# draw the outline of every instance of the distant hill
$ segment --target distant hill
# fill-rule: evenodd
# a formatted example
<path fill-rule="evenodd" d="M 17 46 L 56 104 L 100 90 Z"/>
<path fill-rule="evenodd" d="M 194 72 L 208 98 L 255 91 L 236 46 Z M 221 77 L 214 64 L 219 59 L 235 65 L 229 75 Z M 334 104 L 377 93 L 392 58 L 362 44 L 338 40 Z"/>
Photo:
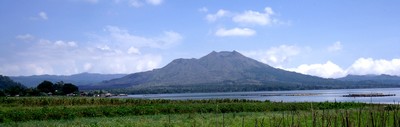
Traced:
<path fill-rule="evenodd" d="M 332 79 L 327 79 L 278 69 L 244 56 L 236 51 L 231 52 L 223 51 L 221 52 L 213 52 L 199 59 L 178 59 L 174 60 L 163 68 L 157 69 L 150 71 L 131 74 L 123 77 L 102 82 L 96 85 L 88 86 L 92 89 L 118 89 L 122 91 L 133 93 L 160 93 L 183 92 L 200 92 L 245 91 L 274 90 L 317 89 L 348 88 L 373 87 L 377 84 L 360 84 Z"/>
<path fill-rule="evenodd" d="M 44 75 L 24 76 L 14 76 L 10 77 L 13 81 L 19 82 L 28 87 L 35 87 L 39 84 L 45 80 L 47 80 L 53 82 L 57 82 L 61 81 L 71 83 L 75 85 L 82 86 L 86 85 L 99 83 L 99 82 L 112 79 L 119 78 L 124 76 L 127 74 L 106 74 L 88 73 L 81 73 L 77 74 L 65 76 L 63 75 Z"/>
<path fill-rule="evenodd" d="M 17 87 L 15 86 L 25 88 L 25 86 L 24 86 L 20 83 L 14 81 L 8 77 L 6 76 L 0 75 L 0 90 L 2 90 L 7 89 L 13 87 Z"/>
<path fill-rule="evenodd" d="M 338 78 L 338 80 L 344 81 L 361 82 L 373 82 L 387 84 L 400 84 L 400 78 L 399 76 L 395 76 L 382 74 L 383 75 L 347 75 L 347 76 L 342 78 Z"/>

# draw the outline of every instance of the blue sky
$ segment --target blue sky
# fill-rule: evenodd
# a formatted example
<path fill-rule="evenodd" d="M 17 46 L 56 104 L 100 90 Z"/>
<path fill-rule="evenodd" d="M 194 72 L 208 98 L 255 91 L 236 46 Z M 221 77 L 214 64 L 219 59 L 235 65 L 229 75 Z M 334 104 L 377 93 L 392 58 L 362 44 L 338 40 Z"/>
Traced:
<path fill-rule="evenodd" d="M 383 1 L 361 0 L 318 1 L 312 0 L 295 1 L 283 0 L 270 1 L 266 0 L 238 1 L 216 0 L 189 1 L 167 0 L 65 0 L 61 1 L 47 0 L 30 1 L 26 0 L 2 0 L 0 4 L 0 42 L 1 46 L 0 55 L 0 74 L 13 76 L 49 74 L 66 75 L 84 72 L 101 73 L 133 73 L 163 67 L 175 58 L 198 58 L 207 54 L 212 51 L 231 51 L 235 50 L 245 55 L 275 67 L 291 71 L 328 78 L 342 77 L 348 74 L 381 74 L 400 75 L 400 7 L 400 1 L 393 0 Z"/>

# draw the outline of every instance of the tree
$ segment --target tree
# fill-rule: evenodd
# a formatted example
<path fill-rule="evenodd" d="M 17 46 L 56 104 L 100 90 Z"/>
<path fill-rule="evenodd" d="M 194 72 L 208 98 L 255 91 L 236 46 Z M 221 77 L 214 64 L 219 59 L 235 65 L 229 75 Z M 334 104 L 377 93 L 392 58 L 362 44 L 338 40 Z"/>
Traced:
<path fill-rule="evenodd" d="M 20 85 L 14 85 L 16 86 L 12 86 L 6 89 L 5 88 L 5 93 L 6 93 L 12 96 L 20 95 L 24 95 L 25 94 L 25 90 L 26 88 L 24 86 Z"/>
<path fill-rule="evenodd" d="M 6 96 L 6 93 L 2 90 L 0 90 L 0 97 Z"/>
<path fill-rule="evenodd" d="M 51 82 L 46 80 L 44 81 L 37 86 L 37 88 L 40 92 L 49 93 L 49 92 L 54 93 L 55 90 L 53 86 L 54 84 Z"/>
<path fill-rule="evenodd" d="M 34 88 L 29 88 L 27 89 L 26 90 L 26 96 L 40 96 L 40 91 L 38 89 Z"/>
<path fill-rule="evenodd" d="M 79 91 L 78 87 L 70 83 L 65 83 L 62 88 L 63 93 L 65 94 L 69 94 L 74 92 L 78 92 Z"/>
<path fill-rule="evenodd" d="M 56 83 L 53 85 L 54 90 L 55 90 L 54 94 L 57 95 L 61 95 L 65 94 L 62 89 L 63 89 L 63 87 L 65 83 L 62 81 L 60 81 Z"/>
<path fill-rule="evenodd" d="M 24 95 L 25 93 L 25 89 L 27 88 L 23 85 L 17 82 L 16 82 L 9 78 L 10 77 L 0 75 L 0 90 L 3 92 L 0 92 L 1 95 L 0 96 L 3 95 L 8 95 L 12 96 L 19 95 Z"/>

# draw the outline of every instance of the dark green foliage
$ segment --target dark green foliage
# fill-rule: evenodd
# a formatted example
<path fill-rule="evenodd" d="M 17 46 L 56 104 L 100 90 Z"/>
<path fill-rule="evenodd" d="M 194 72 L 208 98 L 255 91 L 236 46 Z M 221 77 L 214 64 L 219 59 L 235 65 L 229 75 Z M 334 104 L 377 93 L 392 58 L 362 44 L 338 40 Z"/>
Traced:
<path fill-rule="evenodd" d="M 64 95 L 63 90 L 62 90 L 65 83 L 62 81 L 58 81 L 60 82 L 57 82 L 53 84 L 53 89 L 56 90 L 52 93 L 55 95 Z"/>
<path fill-rule="evenodd" d="M 50 92 L 52 93 L 56 90 L 55 89 L 52 83 L 48 81 L 44 81 L 40 84 L 39 84 L 38 88 L 27 88 L 23 85 L 19 83 L 15 82 L 9 78 L 10 77 L 0 75 L 0 96 L 40 96 L 41 94 L 41 92 L 46 93 L 46 94 Z M 61 87 L 60 90 L 61 92 Z"/>
<path fill-rule="evenodd" d="M 23 95 L 26 88 L 25 86 L 19 83 L 15 82 L 9 78 L 10 77 L 0 75 L 0 96 L 5 96 L 7 95 L 12 96 L 19 95 Z"/>
<path fill-rule="evenodd" d="M 78 87 L 70 83 L 67 83 L 62 86 L 62 90 L 64 94 L 69 94 L 74 92 L 78 92 Z"/>
<path fill-rule="evenodd" d="M 12 96 L 19 95 L 23 95 L 25 94 L 25 90 L 26 88 L 24 86 L 20 85 L 13 85 L 15 86 L 11 86 L 6 89 L 5 88 L 5 93 L 8 93 L 6 94 Z"/>
<path fill-rule="evenodd" d="M 79 92 L 79 88 L 76 86 L 70 83 L 65 83 L 62 81 L 58 82 L 54 84 L 52 82 L 44 80 L 42 83 L 38 85 L 37 90 L 40 92 L 46 93 L 46 94 L 50 93 L 54 95 L 64 95 L 76 92 Z"/>
<path fill-rule="evenodd" d="M 34 88 L 30 88 L 26 89 L 25 93 L 26 92 L 25 96 L 40 96 L 40 91 L 38 89 Z"/>
<path fill-rule="evenodd" d="M 6 96 L 6 93 L 2 90 L 0 90 L 0 97 Z"/>
<path fill-rule="evenodd" d="M 37 86 L 37 88 L 40 92 L 49 93 L 54 93 L 55 91 L 54 84 L 51 82 L 46 80 L 44 81 Z"/>

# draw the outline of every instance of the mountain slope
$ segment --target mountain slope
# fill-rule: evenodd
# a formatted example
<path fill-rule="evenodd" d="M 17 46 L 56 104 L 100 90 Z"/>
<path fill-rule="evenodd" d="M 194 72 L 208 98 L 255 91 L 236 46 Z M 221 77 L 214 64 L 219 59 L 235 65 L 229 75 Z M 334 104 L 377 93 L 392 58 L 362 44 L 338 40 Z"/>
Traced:
<path fill-rule="evenodd" d="M 199 59 L 178 59 L 174 60 L 163 68 L 157 69 L 150 71 L 131 74 L 124 77 L 103 82 L 91 87 L 96 88 L 124 88 L 124 89 L 128 88 L 137 91 L 152 91 L 171 92 L 201 92 L 224 91 L 260 90 L 278 90 L 301 89 L 335 88 L 343 87 L 347 83 L 338 80 L 321 78 L 278 69 L 244 56 L 236 51 L 230 52 L 222 51 L 224 52 L 213 52 Z"/>
<path fill-rule="evenodd" d="M 26 87 L 21 84 L 17 82 L 16 82 L 9 78 L 10 77 L 0 75 L 0 90 L 7 89 L 13 87 L 19 87 L 24 88 Z"/>
<path fill-rule="evenodd" d="M 76 74 L 67 76 L 49 75 L 44 75 L 24 76 L 15 76 L 9 77 L 13 80 L 21 83 L 28 87 L 35 87 L 39 84 L 45 80 L 47 80 L 53 82 L 57 82 L 61 81 L 71 83 L 77 85 L 86 85 L 98 83 L 102 81 L 118 78 L 125 76 L 125 74 L 105 74 L 87 73 L 79 73 L 81 74 Z"/>
<path fill-rule="evenodd" d="M 399 76 L 395 76 L 382 74 L 383 75 L 347 75 L 347 76 L 342 78 L 338 78 L 338 80 L 346 81 L 359 82 L 374 82 L 388 84 L 400 84 L 400 78 Z"/>

